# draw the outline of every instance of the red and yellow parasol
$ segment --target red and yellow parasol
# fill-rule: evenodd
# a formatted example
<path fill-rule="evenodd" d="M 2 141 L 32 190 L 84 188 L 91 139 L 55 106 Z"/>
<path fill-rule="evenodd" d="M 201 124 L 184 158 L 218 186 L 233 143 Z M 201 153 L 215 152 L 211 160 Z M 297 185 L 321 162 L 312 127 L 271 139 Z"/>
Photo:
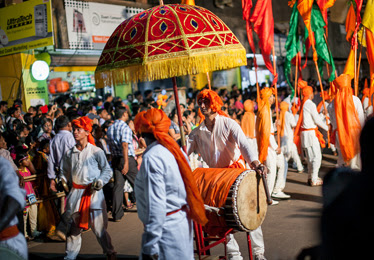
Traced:
<path fill-rule="evenodd" d="M 99 88 L 125 82 L 149 81 L 168 78 L 173 78 L 174 93 L 181 132 L 182 144 L 184 145 L 183 125 L 181 117 L 175 77 L 191 74 L 206 73 L 211 71 L 228 69 L 240 66 L 246 65 L 246 51 L 237 38 L 222 20 L 205 8 L 191 5 L 177 4 L 164 5 L 162 4 L 137 14 L 121 23 L 115 30 L 109 39 L 100 57 L 95 74 L 96 88 Z"/>

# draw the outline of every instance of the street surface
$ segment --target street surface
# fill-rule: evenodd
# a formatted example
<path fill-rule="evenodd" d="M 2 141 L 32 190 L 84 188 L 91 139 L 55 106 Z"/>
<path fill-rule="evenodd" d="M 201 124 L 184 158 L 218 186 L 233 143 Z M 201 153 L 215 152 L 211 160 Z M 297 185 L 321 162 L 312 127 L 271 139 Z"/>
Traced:
<path fill-rule="evenodd" d="M 289 169 L 285 191 L 285 193 L 291 195 L 291 200 L 280 201 L 279 205 L 269 206 L 266 217 L 262 226 L 265 243 L 265 255 L 268 260 L 281 260 L 296 259 L 302 249 L 317 246 L 320 242 L 319 223 L 321 214 L 322 204 L 322 191 L 321 187 L 311 187 L 307 185 L 307 173 L 297 173 L 294 169 Z M 136 212 L 126 212 L 124 217 L 121 222 L 109 222 L 108 232 L 111 236 L 113 244 L 118 254 L 118 259 L 136 259 L 139 254 L 140 250 L 141 237 L 143 226 L 141 222 L 138 218 Z M 29 248 L 30 259 L 63 259 L 65 245 L 64 243 L 30 241 Z M 82 245 L 81 251 L 78 259 L 105 259 L 100 247 L 93 233 L 90 231 L 83 234 Z M 336 162 L 336 157 L 324 154 L 323 159 L 320 176 L 323 177 L 327 172 L 333 168 Z M 235 236 L 240 246 L 244 259 L 249 259 L 245 233 L 236 233 Z M 224 255 L 223 246 L 219 245 L 211 251 L 212 255 Z"/>

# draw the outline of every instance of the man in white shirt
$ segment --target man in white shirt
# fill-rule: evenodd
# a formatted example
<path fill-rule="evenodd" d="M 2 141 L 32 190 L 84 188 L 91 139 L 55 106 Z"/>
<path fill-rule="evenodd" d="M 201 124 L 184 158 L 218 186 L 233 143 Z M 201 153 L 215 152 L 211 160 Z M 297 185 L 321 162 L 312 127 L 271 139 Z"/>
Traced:
<path fill-rule="evenodd" d="M 301 89 L 303 97 L 300 113 L 299 120 L 295 132 L 296 143 L 300 144 L 303 151 L 306 157 L 308 165 L 308 175 L 309 173 L 308 184 L 311 186 L 319 186 L 323 184 L 322 180 L 318 175 L 322 159 L 321 144 L 324 148 L 325 144 L 322 133 L 319 132 L 318 127 L 322 128 L 323 130 L 328 131 L 328 126 L 323 122 L 321 117 L 318 113 L 317 108 L 315 104 L 312 100 L 314 96 L 313 92 L 313 88 L 307 85 L 307 82 L 300 80 L 299 82 L 299 86 Z"/>
<path fill-rule="evenodd" d="M 61 178 L 72 184 L 72 188 L 66 200 L 66 213 L 70 218 L 70 227 L 66 241 L 66 254 L 64 259 L 76 259 L 79 253 L 81 246 L 81 236 L 82 230 L 87 230 L 90 226 L 108 259 L 116 259 L 116 253 L 111 242 L 111 238 L 106 230 L 108 221 L 105 201 L 102 189 L 104 185 L 108 183 L 113 174 L 103 150 L 95 146 L 93 138 L 91 134 L 92 129 L 91 120 L 86 116 L 72 121 L 74 132 L 74 137 L 77 144 L 66 153 L 61 162 Z"/>
<path fill-rule="evenodd" d="M 13 251 L 12 252 L 19 257 L 14 259 L 28 259 L 28 252 L 26 240 L 24 235 L 20 233 L 17 227 L 18 221 L 16 214 L 23 210 L 26 205 L 25 198 L 26 194 L 25 190 L 19 187 L 19 181 L 15 171 L 9 161 L 0 156 L 0 232 L 0 250 L 3 248 Z"/>
<path fill-rule="evenodd" d="M 259 162 L 254 148 L 250 147 L 246 137 L 241 128 L 236 122 L 228 117 L 221 109 L 222 101 L 218 95 L 213 90 L 204 90 L 199 93 L 197 99 L 201 112 L 200 116 L 204 121 L 190 133 L 188 143 L 188 154 L 194 152 L 201 155 L 202 158 L 210 168 L 226 168 L 235 163 L 240 164 L 245 168 L 246 162 L 253 168 L 259 171 L 263 174 L 266 174 L 266 168 Z M 256 259 L 265 259 L 264 254 L 265 249 L 261 227 L 254 231 L 250 232 L 253 249 L 253 253 Z M 232 234 L 228 238 L 228 242 L 227 247 L 229 259 L 233 260 L 242 259 L 237 242 Z"/>

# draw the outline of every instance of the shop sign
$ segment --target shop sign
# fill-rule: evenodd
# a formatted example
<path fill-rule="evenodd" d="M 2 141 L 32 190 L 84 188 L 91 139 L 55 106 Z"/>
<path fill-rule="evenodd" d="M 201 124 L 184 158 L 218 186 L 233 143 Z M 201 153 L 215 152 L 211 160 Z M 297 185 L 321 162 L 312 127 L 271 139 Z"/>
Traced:
<path fill-rule="evenodd" d="M 2 8 L 0 8 L 0 56 L 7 55 L 46 46 L 53 45 L 52 23 L 51 8 L 51 0 L 31 0 L 22 3 Z"/>
<path fill-rule="evenodd" d="M 102 50 L 114 30 L 126 19 L 144 10 L 145 9 L 124 6 L 81 1 L 69 0 L 65 0 L 65 6 L 69 45 L 70 49 L 89 49 Z"/>

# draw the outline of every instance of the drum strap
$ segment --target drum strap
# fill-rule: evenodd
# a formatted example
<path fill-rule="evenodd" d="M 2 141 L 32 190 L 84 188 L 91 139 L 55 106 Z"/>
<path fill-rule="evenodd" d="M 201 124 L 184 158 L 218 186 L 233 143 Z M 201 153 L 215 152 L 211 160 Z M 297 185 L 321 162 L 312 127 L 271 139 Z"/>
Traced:
<path fill-rule="evenodd" d="M 178 212 L 182 210 L 185 210 L 187 207 L 187 205 L 182 206 L 181 208 L 167 213 L 166 216 L 169 216 Z"/>

